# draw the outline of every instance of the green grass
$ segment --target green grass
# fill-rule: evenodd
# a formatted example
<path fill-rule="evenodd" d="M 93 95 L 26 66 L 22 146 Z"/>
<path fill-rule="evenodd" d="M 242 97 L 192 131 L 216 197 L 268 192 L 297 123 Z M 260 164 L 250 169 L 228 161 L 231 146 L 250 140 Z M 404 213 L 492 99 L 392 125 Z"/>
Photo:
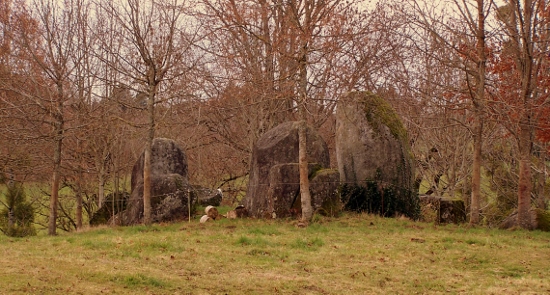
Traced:
<path fill-rule="evenodd" d="M 42 235 L 26 238 L 11 238 L 0 235 L 0 294 L 136 294 L 416 294 L 546 294 L 550 292 L 550 281 L 548 277 L 548 259 L 550 255 L 550 232 L 506 231 L 451 225 L 437 227 L 431 224 L 397 219 L 384 219 L 376 216 L 349 214 L 339 218 L 320 218 L 307 228 L 297 228 L 294 220 L 223 220 L 201 224 L 195 219 L 190 223 L 184 223 L 112 228 L 102 227 L 75 233 L 65 233 L 52 237 Z"/>

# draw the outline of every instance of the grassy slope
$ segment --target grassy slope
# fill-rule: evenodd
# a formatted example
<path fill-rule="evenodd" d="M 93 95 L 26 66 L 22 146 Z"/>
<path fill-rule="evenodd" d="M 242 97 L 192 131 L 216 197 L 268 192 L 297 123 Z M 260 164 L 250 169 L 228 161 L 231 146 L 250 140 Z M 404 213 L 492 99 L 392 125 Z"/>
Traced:
<path fill-rule="evenodd" d="M 440 293 L 459 294 L 545 294 L 550 292 L 550 281 L 548 277 L 550 253 L 550 233 L 472 229 L 452 225 L 436 227 L 430 224 L 383 218 L 367 215 L 350 215 L 337 219 L 321 219 L 306 229 L 295 227 L 293 221 L 225 220 L 204 224 L 198 222 L 163 225 L 91 229 L 85 232 L 64 234 L 56 237 L 39 236 L 22 239 L 0 237 L 0 294 L 62 294 L 134 294 L 342 294 L 436 294 Z"/>

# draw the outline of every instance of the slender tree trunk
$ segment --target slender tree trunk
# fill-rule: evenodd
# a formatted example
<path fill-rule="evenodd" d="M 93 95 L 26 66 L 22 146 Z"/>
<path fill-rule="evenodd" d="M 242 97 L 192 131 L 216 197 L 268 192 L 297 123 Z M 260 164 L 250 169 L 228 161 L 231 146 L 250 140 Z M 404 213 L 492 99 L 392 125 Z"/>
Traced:
<path fill-rule="evenodd" d="M 152 147 L 154 138 L 155 128 L 154 105 L 154 89 L 153 85 L 149 91 L 147 103 L 149 121 L 148 124 L 148 131 L 146 147 L 144 157 L 144 191 L 143 195 L 144 213 L 144 217 L 143 222 L 146 226 L 152 224 L 151 213 L 151 163 Z"/>
<path fill-rule="evenodd" d="M 519 99 L 522 103 L 520 111 L 521 111 L 518 129 L 518 134 L 516 138 L 519 151 L 519 169 L 518 192 L 518 210 L 517 221 L 519 226 L 526 229 L 531 229 L 532 226 L 529 212 L 531 204 L 532 178 L 531 171 L 531 157 L 534 129 L 532 120 L 532 110 L 533 90 L 537 82 L 537 75 L 533 72 L 534 60 L 534 49 L 535 45 L 532 25 L 536 16 L 532 0 L 511 0 L 510 4 L 513 9 L 514 13 L 511 13 L 511 25 L 509 26 L 510 36 L 517 48 L 516 56 L 516 65 L 521 77 L 521 93 Z"/>
<path fill-rule="evenodd" d="M 302 213 L 302 221 L 307 222 L 311 220 L 313 213 L 311 202 L 311 198 L 309 186 L 308 170 L 307 149 L 307 122 L 301 118 L 302 119 L 299 123 L 298 133 L 299 139 L 299 161 L 300 183 L 300 190 Z"/>
<path fill-rule="evenodd" d="M 474 132 L 473 136 L 474 152 L 472 172 L 472 181 L 471 186 L 472 188 L 470 210 L 470 224 L 475 224 L 479 223 L 479 218 L 481 187 L 482 146 L 483 134 L 483 120 L 485 101 L 486 62 L 485 26 L 484 0 L 477 0 L 477 4 L 478 20 L 476 34 L 476 49 L 478 58 L 477 65 L 476 89 L 473 101 L 475 120 Z"/>
<path fill-rule="evenodd" d="M 82 175 L 82 167 L 79 166 L 78 171 L 78 178 L 76 182 L 76 213 L 75 211 L 76 217 L 76 224 L 77 230 L 83 229 L 82 228 L 83 201 L 82 194 L 82 181 L 81 183 Z"/>
<path fill-rule="evenodd" d="M 104 163 L 102 163 L 99 171 L 98 178 L 98 208 L 100 208 L 103 206 L 105 190 L 105 172 Z"/>
<path fill-rule="evenodd" d="M 529 212 L 531 205 L 531 192 L 532 188 L 531 175 L 531 132 L 528 120 L 524 119 L 520 124 L 519 143 L 519 171 L 518 194 L 518 210 L 517 221 L 519 226 L 525 229 L 531 229 L 532 226 Z"/>
<path fill-rule="evenodd" d="M 113 181 L 114 185 L 114 194 L 112 200 L 112 206 L 111 210 L 112 214 L 111 219 L 112 217 L 112 225 L 116 225 L 115 216 L 115 212 L 119 212 L 119 203 L 118 205 L 120 191 L 119 190 L 119 177 L 118 164 L 118 160 L 116 159 L 115 158 L 114 165 Z"/>
<path fill-rule="evenodd" d="M 470 224 L 475 224 L 479 223 L 480 197 L 481 171 L 481 163 L 482 159 L 481 155 L 482 147 L 482 132 L 483 124 L 480 119 L 481 118 L 476 118 L 476 125 L 474 129 L 474 152 L 472 172 L 472 182 L 471 184 L 472 188 L 470 208 Z"/>
<path fill-rule="evenodd" d="M 76 144 L 76 149 L 78 154 L 77 159 L 78 164 L 77 169 L 77 176 L 75 182 L 75 189 L 76 208 L 75 212 L 76 226 L 77 230 L 82 229 L 82 220 L 83 218 L 82 213 L 83 206 L 82 189 L 83 167 L 83 161 L 82 152 L 80 144 L 80 140 L 77 139 Z M 80 117 L 79 120 L 80 122 Z"/>
<path fill-rule="evenodd" d="M 8 235 L 10 235 L 13 233 L 15 224 L 14 208 L 14 204 L 12 204 L 8 209 Z"/>
<path fill-rule="evenodd" d="M 547 156 L 545 152 L 541 152 L 539 156 L 537 168 L 539 170 L 536 174 L 535 178 L 537 179 L 537 185 L 535 193 L 536 195 L 536 207 L 543 210 L 547 209 L 545 197 L 546 175 L 546 162 L 545 158 Z M 546 151 L 546 146 L 544 145 L 540 148 L 544 151 Z"/>
<path fill-rule="evenodd" d="M 299 106 L 299 119 L 300 119 L 298 131 L 299 143 L 299 166 L 302 216 L 302 222 L 308 222 L 312 219 L 313 213 L 309 183 L 307 151 L 307 112 L 306 108 L 307 96 L 307 45 L 303 45 L 303 51 L 299 66 L 299 93 L 300 97 Z"/>
<path fill-rule="evenodd" d="M 56 135 L 54 151 L 54 163 L 52 179 L 52 189 L 50 199 L 50 207 L 48 229 L 48 235 L 56 235 L 56 223 L 57 219 L 58 199 L 59 188 L 60 180 L 61 160 L 61 156 L 63 135 L 63 121 L 59 119 L 55 124 Z"/>
<path fill-rule="evenodd" d="M 10 173 L 10 179 L 8 182 L 8 190 L 13 192 L 8 194 L 10 195 L 9 196 L 7 200 L 8 210 L 8 234 L 10 234 L 13 232 L 15 224 L 15 217 L 14 212 L 16 204 L 15 205 L 16 196 L 15 194 L 19 192 L 15 188 L 15 184 L 13 180 L 13 174 Z"/>

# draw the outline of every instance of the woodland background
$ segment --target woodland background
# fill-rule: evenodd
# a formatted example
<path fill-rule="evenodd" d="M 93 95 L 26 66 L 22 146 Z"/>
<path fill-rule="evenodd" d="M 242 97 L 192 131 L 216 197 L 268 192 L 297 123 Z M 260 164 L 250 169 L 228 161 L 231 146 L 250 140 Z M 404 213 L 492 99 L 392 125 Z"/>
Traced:
<path fill-rule="evenodd" d="M 261 134 L 282 122 L 306 118 L 309 125 L 317 128 L 330 147 L 332 166 L 337 167 L 334 155 L 335 105 L 341 95 L 354 90 L 368 90 L 386 99 L 399 113 L 408 131 L 413 153 L 417 161 L 417 178 L 421 181 L 420 192 L 462 198 L 468 206 L 472 223 L 494 225 L 517 208 L 521 214 L 533 206 L 545 209 L 548 201 L 548 159 L 550 132 L 549 64 L 550 6 L 546 0 L 513 0 L 497 2 L 488 0 L 408 1 L 270 0 L 160 0 L 156 1 L 44 0 L 0 0 L 0 169 L 6 183 L 12 178 L 30 188 L 27 198 L 44 216 L 35 220 L 43 225 L 69 231 L 83 226 L 109 193 L 129 190 L 129 172 L 151 136 L 175 139 L 187 153 L 191 183 L 223 190 L 227 201 L 237 203 L 244 193 L 252 147 Z M 52 203 L 59 213 L 51 217 Z"/>

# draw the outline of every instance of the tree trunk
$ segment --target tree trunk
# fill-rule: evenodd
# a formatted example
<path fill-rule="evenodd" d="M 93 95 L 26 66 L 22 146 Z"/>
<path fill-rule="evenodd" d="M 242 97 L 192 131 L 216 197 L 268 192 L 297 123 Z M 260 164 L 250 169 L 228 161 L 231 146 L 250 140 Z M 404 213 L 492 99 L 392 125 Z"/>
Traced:
<path fill-rule="evenodd" d="M 470 215 L 470 225 L 479 224 L 480 197 L 481 171 L 481 163 L 482 159 L 481 155 L 482 147 L 482 136 L 483 124 L 480 118 L 476 116 L 476 125 L 474 129 L 474 152 L 472 172 L 471 192 Z"/>
<path fill-rule="evenodd" d="M 309 186 L 308 170 L 307 151 L 307 140 L 306 136 L 307 130 L 307 122 L 301 118 L 302 119 L 299 124 L 298 134 L 299 138 L 299 161 L 300 187 L 302 215 L 302 222 L 308 222 L 311 220 L 313 213 L 311 202 L 311 198 Z"/>
<path fill-rule="evenodd" d="M 306 108 L 307 96 L 307 45 L 304 45 L 302 55 L 299 66 L 299 93 L 300 99 L 298 107 L 299 107 L 299 117 L 300 121 L 298 130 L 299 144 L 299 157 L 300 191 L 301 196 L 302 222 L 308 222 L 312 219 L 313 213 L 309 183 L 307 151 L 307 112 Z"/>
<path fill-rule="evenodd" d="M 16 201 L 18 190 L 16 190 L 15 185 L 13 179 L 13 174 L 10 173 L 10 179 L 8 182 L 8 195 L 7 199 L 8 215 L 8 234 L 11 234 L 13 232 L 15 224 L 15 217 L 14 213 L 16 204 Z"/>
<path fill-rule="evenodd" d="M 12 234 L 14 230 L 15 222 L 14 209 L 14 205 L 13 205 L 8 208 L 8 235 Z"/>
<path fill-rule="evenodd" d="M 544 151 L 546 151 L 546 147 L 544 144 L 541 151 L 539 156 L 537 168 L 538 170 L 535 177 L 538 180 L 536 181 L 537 185 L 535 192 L 536 196 L 536 207 L 543 210 L 547 210 L 545 195 L 546 177 L 546 163 L 545 159 L 547 155 Z"/>
<path fill-rule="evenodd" d="M 112 214 L 111 219 L 112 217 L 112 226 L 116 225 L 115 214 L 115 212 L 120 212 L 119 203 L 119 192 L 120 194 L 119 187 L 120 186 L 119 179 L 119 171 L 118 158 L 115 158 L 113 163 L 114 165 L 113 181 L 114 187 L 114 194 L 112 200 L 112 206 L 111 210 Z M 119 143 L 121 139 L 117 139 Z M 122 218 L 119 219 L 122 221 Z M 120 143 L 119 145 L 120 148 Z"/>
<path fill-rule="evenodd" d="M 105 163 L 106 162 L 102 161 L 99 171 L 98 176 L 98 208 L 101 208 L 103 204 L 105 195 Z"/>
<path fill-rule="evenodd" d="M 82 187 L 81 183 L 82 175 L 81 169 L 79 166 L 79 178 L 76 182 L 76 213 L 75 211 L 76 217 L 76 224 L 77 230 L 83 229 L 82 228 L 83 201 L 82 194 Z"/>
<path fill-rule="evenodd" d="M 56 235 L 56 226 L 58 203 L 58 198 L 60 178 L 61 162 L 61 157 L 63 134 L 63 121 L 59 119 L 55 123 L 56 138 L 55 140 L 53 169 L 52 182 L 52 188 L 50 200 L 48 231 L 48 235 Z"/>
<path fill-rule="evenodd" d="M 78 160 L 77 173 L 77 177 L 75 182 L 75 186 L 76 192 L 75 190 L 76 208 L 75 212 L 76 226 L 77 230 L 80 230 L 82 227 L 82 223 L 83 215 L 82 217 L 83 209 L 82 187 L 83 171 L 83 160 L 80 143 L 80 139 L 79 141 L 78 138 L 76 143 L 78 154 L 77 158 Z"/>
<path fill-rule="evenodd" d="M 146 226 L 152 224 L 151 213 L 151 163 L 152 147 L 154 138 L 155 128 L 154 105 L 154 89 L 150 89 L 149 91 L 147 103 L 148 109 L 148 115 L 149 119 L 147 140 L 145 152 L 144 157 L 144 169 L 143 173 L 144 179 L 144 191 L 143 195 L 144 213 L 144 217 L 143 222 Z"/>
<path fill-rule="evenodd" d="M 475 224 L 479 223 L 479 218 L 481 187 L 481 179 L 483 128 L 483 119 L 485 103 L 485 94 L 486 66 L 485 23 L 484 0 L 477 0 L 477 5 L 478 19 L 476 33 L 476 49 L 478 58 L 477 63 L 476 91 L 473 98 L 473 102 L 475 118 L 475 122 L 473 138 L 474 146 L 474 152 L 472 172 L 472 188 L 470 210 L 470 224 Z"/>
<path fill-rule="evenodd" d="M 519 144 L 519 171 L 518 194 L 518 210 L 517 221 L 519 226 L 525 229 L 531 229 L 532 226 L 529 212 L 531 204 L 531 192 L 532 188 L 531 175 L 531 132 L 528 119 L 524 118 L 520 123 Z"/>

